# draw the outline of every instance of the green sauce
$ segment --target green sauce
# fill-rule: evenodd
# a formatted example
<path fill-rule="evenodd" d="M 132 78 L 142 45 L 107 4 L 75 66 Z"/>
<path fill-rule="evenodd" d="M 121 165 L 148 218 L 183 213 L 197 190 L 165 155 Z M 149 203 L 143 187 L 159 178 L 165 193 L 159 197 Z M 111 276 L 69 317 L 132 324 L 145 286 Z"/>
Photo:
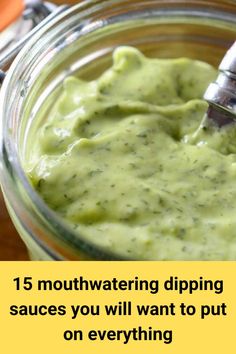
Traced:
<path fill-rule="evenodd" d="M 235 129 L 227 128 L 220 130 L 210 126 L 203 119 L 207 106 L 202 97 L 207 86 L 216 76 L 216 70 L 206 63 L 185 58 L 175 59 L 147 59 L 138 50 L 128 47 L 120 47 L 113 54 L 114 63 L 112 67 L 96 80 L 87 83 L 72 76 L 64 81 L 63 92 L 35 138 L 37 147 L 32 151 L 28 169 L 28 175 L 33 185 L 48 205 L 73 226 L 76 232 L 83 235 L 91 242 L 126 257 L 149 260 L 236 260 L 236 148 Z"/>

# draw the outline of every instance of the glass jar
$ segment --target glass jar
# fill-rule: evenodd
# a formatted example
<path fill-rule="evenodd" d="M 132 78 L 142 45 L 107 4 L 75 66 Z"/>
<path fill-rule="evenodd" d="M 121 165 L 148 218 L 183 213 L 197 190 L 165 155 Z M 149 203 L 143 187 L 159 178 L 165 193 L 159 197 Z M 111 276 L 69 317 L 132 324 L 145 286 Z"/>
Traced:
<path fill-rule="evenodd" d="M 0 108 L 1 128 L 0 133 L 1 181 L 2 189 L 9 212 L 16 227 L 27 246 L 32 259 L 73 260 L 124 260 L 123 254 L 115 254 L 87 241 L 85 235 L 78 235 L 51 210 L 47 206 L 31 186 L 24 172 L 24 161 L 27 157 L 26 141 L 29 147 L 31 134 L 40 124 L 40 119 L 50 108 L 52 100 L 48 100 L 49 96 L 56 99 L 60 93 L 62 82 L 69 75 L 73 74 L 88 80 L 95 78 L 111 65 L 111 52 L 119 45 L 130 45 L 138 48 L 149 57 L 159 57 L 163 58 L 186 57 L 198 59 L 209 62 L 217 67 L 221 59 L 236 37 L 236 4 L 232 1 L 174 1 L 141 0 L 137 1 L 85 1 L 69 9 L 59 15 L 33 36 L 21 51 L 12 64 L 3 83 L 0 96 Z"/>

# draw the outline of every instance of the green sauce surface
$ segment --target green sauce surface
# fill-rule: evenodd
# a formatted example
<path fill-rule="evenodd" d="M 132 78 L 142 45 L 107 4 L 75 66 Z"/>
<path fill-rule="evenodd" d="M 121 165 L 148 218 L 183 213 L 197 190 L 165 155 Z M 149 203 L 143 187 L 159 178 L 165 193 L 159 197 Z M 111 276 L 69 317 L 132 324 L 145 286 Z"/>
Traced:
<path fill-rule="evenodd" d="M 145 57 L 136 49 L 129 47 L 121 47 L 116 49 L 113 55 L 114 65 L 96 80 L 88 83 L 71 76 L 65 80 L 62 94 L 54 105 L 48 118 L 42 125 L 36 137 L 35 147 L 28 162 L 28 175 L 33 185 L 48 205 L 73 226 L 76 231 L 95 244 L 123 256 L 143 260 L 236 260 L 236 131 L 232 128 L 217 129 L 210 126 L 204 118 L 207 106 L 202 97 L 207 85 L 216 78 L 216 70 L 207 63 L 185 58 L 173 59 L 150 59 Z"/>

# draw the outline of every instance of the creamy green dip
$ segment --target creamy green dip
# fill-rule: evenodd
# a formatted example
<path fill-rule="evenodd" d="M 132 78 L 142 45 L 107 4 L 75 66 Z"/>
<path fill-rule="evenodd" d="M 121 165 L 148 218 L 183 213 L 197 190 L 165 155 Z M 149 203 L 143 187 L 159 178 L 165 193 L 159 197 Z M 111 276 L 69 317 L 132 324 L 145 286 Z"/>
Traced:
<path fill-rule="evenodd" d="M 70 224 L 76 232 L 95 244 L 123 256 L 143 260 L 236 260 L 236 148 L 235 129 L 225 128 L 220 131 L 210 126 L 203 119 L 207 106 L 202 97 L 207 86 L 216 76 L 216 70 L 206 63 L 185 58 L 175 59 L 147 59 L 138 50 L 128 47 L 121 47 L 115 50 L 113 57 L 114 65 L 97 79 L 91 82 L 86 82 L 73 77 L 67 78 L 64 83 L 63 92 L 35 138 L 35 147 L 28 162 L 28 174 L 33 185 L 48 205 Z"/>

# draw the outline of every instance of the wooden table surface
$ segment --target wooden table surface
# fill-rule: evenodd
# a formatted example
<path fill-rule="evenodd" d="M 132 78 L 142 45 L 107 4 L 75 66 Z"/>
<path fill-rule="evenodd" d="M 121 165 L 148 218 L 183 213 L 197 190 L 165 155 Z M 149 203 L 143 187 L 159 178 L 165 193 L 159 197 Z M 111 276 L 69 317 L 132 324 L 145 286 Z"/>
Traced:
<path fill-rule="evenodd" d="M 27 250 L 26 249 L 18 234 L 13 225 L 10 219 L 4 203 L 3 198 L 0 191 L 0 261 L 15 260 L 28 260 Z M 68 0 L 64 1 L 60 0 L 53 0 L 54 3 L 76 3 L 79 1 Z"/>
<path fill-rule="evenodd" d="M 10 219 L 4 204 L 3 198 L 1 194 L 0 196 L 0 261 L 5 260 L 28 260 L 28 257 L 26 249 L 24 245 L 16 231 Z"/>

